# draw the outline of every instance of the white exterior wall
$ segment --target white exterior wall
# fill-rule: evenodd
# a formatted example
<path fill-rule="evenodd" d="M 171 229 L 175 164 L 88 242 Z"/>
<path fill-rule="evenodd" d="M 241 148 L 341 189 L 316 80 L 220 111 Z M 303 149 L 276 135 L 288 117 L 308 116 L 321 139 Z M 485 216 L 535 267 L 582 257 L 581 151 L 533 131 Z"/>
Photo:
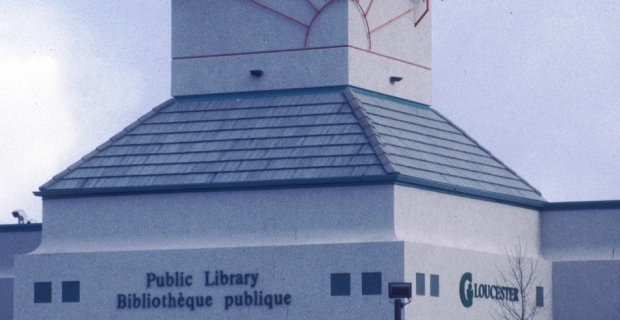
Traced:
<path fill-rule="evenodd" d="M 499 304 L 496 300 L 475 298 L 472 307 L 464 307 L 460 300 L 459 287 L 461 277 L 467 272 L 472 274 L 474 283 L 494 285 L 500 284 L 500 270 L 504 272 L 508 271 L 509 255 L 514 255 L 516 247 L 520 244 L 524 255 L 530 261 L 538 261 L 538 266 L 535 274 L 538 279 L 529 295 L 530 301 L 535 301 L 535 286 L 543 286 L 545 295 L 545 305 L 536 319 L 550 319 L 552 310 L 551 264 L 539 256 L 539 211 L 497 203 L 402 186 L 395 186 L 394 196 L 395 202 L 395 231 L 399 240 L 405 241 L 405 276 L 408 281 L 413 283 L 415 293 L 416 273 L 424 273 L 426 281 L 426 295 L 414 297 L 411 305 L 406 307 L 406 319 L 492 319 L 493 308 L 498 308 Z M 430 274 L 438 275 L 440 280 L 440 297 L 430 297 Z"/>
<path fill-rule="evenodd" d="M 508 257 L 437 246 L 398 242 L 375 242 L 369 243 L 175 250 L 49 254 L 20 256 L 16 261 L 19 266 L 15 291 L 16 305 L 16 319 L 203 319 L 207 317 L 213 319 L 374 319 L 391 318 L 394 306 L 387 297 L 387 282 L 412 282 L 414 293 L 412 301 L 404 310 L 405 319 L 488 319 L 498 303 L 491 299 L 474 298 L 474 305 L 468 308 L 462 305 L 459 295 L 459 283 L 464 272 L 472 272 L 474 282 L 495 285 L 499 283 L 497 268 L 505 266 Z M 212 297 L 213 304 L 209 307 L 144 308 L 119 308 L 119 295 L 135 294 L 140 297 L 144 294 L 150 294 L 152 298 L 170 294 L 178 298 L 181 294 L 185 297 L 201 295 Z M 248 293 L 252 295 L 255 290 L 267 294 L 291 295 L 291 304 L 284 306 L 232 306 L 226 309 L 226 296 Z M 255 288 L 250 285 L 205 286 L 205 272 L 221 271 L 228 273 L 255 273 L 259 275 Z M 147 287 L 147 273 L 160 275 L 171 274 L 177 272 L 192 276 L 192 285 L 183 287 Z M 550 264 L 541 260 L 538 267 L 540 281 L 535 283 L 546 288 L 545 306 L 537 319 L 549 319 L 551 310 Z M 361 295 L 361 276 L 362 272 L 382 272 L 382 295 Z M 330 277 L 331 273 L 349 273 L 351 277 L 351 296 L 330 296 Z M 46 281 L 53 283 L 53 302 L 48 304 L 32 304 L 33 282 Z M 61 303 L 61 285 L 62 281 L 80 281 L 80 303 Z M 424 296 L 415 295 L 416 273 L 423 273 L 427 282 Z M 439 297 L 430 296 L 430 274 L 440 276 Z"/>
<path fill-rule="evenodd" d="M 430 13 L 425 15 L 427 3 L 420 0 L 399 0 L 384 2 L 355 1 L 341 0 L 330 3 L 326 1 L 208 0 L 173 0 L 172 5 L 172 95 L 177 96 L 350 85 L 431 105 L 431 29 Z M 259 78 L 251 77 L 249 70 L 264 70 L 263 76 Z M 391 76 L 402 77 L 403 81 L 393 84 L 389 82 Z"/>
<path fill-rule="evenodd" d="M 546 258 L 555 261 L 613 260 L 620 259 L 620 235 L 618 231 L 620 227 L 620 209 L 593 209 L 589 210 L 570 210 L 544 211 L 541 217 L 542 237 L 541 249 Z"/>
<path fill-rule="evenodd" d="M 544 257 L 553 262 L 554 296 L 557 300 L 554 304 L 554 316 L 558 319 L 615 319 L 620 317 L 620 233 L 620 209 L 611 209 L 565 210 L 543 211 L 541 217 L 541 226 L 542 230 L 541 246 Z"/>
<path fill-rule="evenodd" d="M 92 197 L 69 199 L 44 200 L 45 230 L 38 253 L 101 251 L 203 248 L 361 242 L 368 241 L 392 241 L 396 239 L 393 232 L 392 199 L 391 185 L 353 187 L 303 188 L 217 192 L 175 193 L 169 194 Z"/>
<path fill-rule="evenodd" d="M 15 285 L 16 319 L 82 319 L 87 318 L 122 319 L 201 319 L 208 317 L 223 319 L 325 319 L 336 313 L 343 319 L 377 318 L 381 314 L 390 314 L 392 305 L 385 296 L 361 296 L 361 272 L 381 272 L 384 290 L 388 281 L 403 281 L 403 244 L 396 239 L 393 232 L 393 186 L 387 185 L 321 188 L 306 188 L 94 197 L 44 200 L 45 229 L 41 246 L 33 254 L 17 257 L 18 272 Z M 259 288 L 264 294 L 275 293 L 290 294 L 293 302 L 285 307 L 273 308 L 247 307 L 225 310 L 225 296 L 255 291 L 243 286 L 225 288 L 204 286 L 204 272 L 218 270 L 233 273 L 260 273 Z M 138 310 L 118 309 L 118 294 L 168 294 L 213 295 L 213 307 L 199 310 L 160 309 Z M 146 288 L 146 275 L 150 272 L 161 274 L 179 272 L 193 276 L 197 283 L 188 288 Z M 330 296 L 330 277 L 331 273 L 351 273 L 351 296 Z M 61 303 L 62 281 L 80 281 L 80 303 Z M 34 282 L 52 282 L 52 303 L 33 303 Z"/>
<path fill-rule="evenodd" d="M 395 186 L 395 229 L 397 237 L 401 240 L 411 242 L 428 244 L 503 255 L 519 244 L 527 251 L 528 255 L 535 257 L 539 255 L 540 233 L 539 215 L 538 211 L 498 203 L 401 186 Z"/>
<path fill-rule="evenodd" d="M 565 261 L 553 262 L 554 304 L 554 319 L 582 319 L 586 320 L 609 319 L 620 319 L 620 261 L 616 260 L 607 261 L 603 260 L 596 261 Z"/>
<path fill-rule="evenodd" d="M 400 186 L 359 186 L 135 195 L 44 200 L 45 228 L 42 244 L 34 253 L 18 257 L 15 287 L 16 319 L 82 319 L 86 318 L 119 319 L 194 319 L 208 317 L 216 319 L 375 319 L 393 316 L 393 305 L 387 297 L 387 282 L 411 281 L 414 286 L 414 302 L 405 308 L 405 319 L 479 319 L 488 316 L 495 301 L 478 298 L 470 309 L 461 305 L 458 284 L 464 272 L 472 272 L 475 283 L 498 284 L 498 268 L 507 262 L 506 249 L 520 241 L 534 257 L 538 241 L 536 211 Z M 212 307 L 193 310 L 186 308 L 131 309 L 119 308 L 119 295 L 138 294 L 187 296 L 210 295 L 214 301 Z M 256 289 L 264 293 L 290 294 L 292 303 L 272 309 L 258 306 L 226 308 L 226 296 L 252 292 Z M 255 288 L 243 285 L 229 287 L 205 286 L 205 271 L 215 272 L 219 270 L 229 273 L 259 273 L 259 280 Z M 188 287 L 147 288 L 147 274 L 163 275 L 167 272 L 192 275 L 193 283 Z M 330 296 L 330 278 L 332 273 L 350 273 L 350 296 Z M 361 275 L 365 272 L 381 272 L 381 295 L 361 295 Z M 80 281 L 80 303 L 61 303 L 62 281 Z M 551 308 L 550 266 L 542 260 L 539 264 L 539 285 L 545 288 L 545 311 Z M 34 282 L 52 282 L 52 303 L 33 303 Z M 426 292 L 425 296 L 415 296 L 416 273 L 426 274 Z M 440 280 L 440 297 L 430 297 L 430 274 L 438 275 Z"/>
<path fill-rule="evenodd" d="M 496 319 L 495 312 L 501 310 L 498 300 L 473 296 L 473 304 L 469 307 L 465 307 L 461 301 L 460 292 L 460 285 L 461 279 L 465 273 L 472 273 L 472 283 L 496 286 L 507 286 L 501 281 L 500 271 L 505 272 L 509 271 L 509 257 L 505 254 L 492 254 L 469 250 L 451 248 L 435 245 L 431 245 L 405 242 L 405 279 L 413 284 L 413 298 L 411 304 L 405 307 L 406 320 L 421 319 Z M 540 308 L 535 319 L 552 319 L 552 300 L 551 263 L 540 258 L 535 273 L 537 278 L 527 295 L 529 302 L 536 303 L 536 286 L 544 287 L 544 307 Z M 416 295 L 416 273 L 424 274 L 425 280 L 425 295 Z M 439 279 L 439 297 L 433 297 L 430 293 L 430 275 L 437 275 Z M 536 258 L 526 260 L 536 262 Z"/>
<path fill-rule="evenodd" d="M 393 306 L 385 295 L 361 295 L 361 272 L 382 272 L 382 283 L 403 280 L 403 243 L 380 243 L 258 247 L 126 252 L 74 253 L 68 254 L 32 255 L 18 257 L 19 271 L 15 289 L 16 305 L 16 319 L 150 319 L 352 319 L 379 319 L 391 314 Z M 175 297 L 212 296 L 211 307 L 195 307 L 193 311 L 188 307 L 162 308 L 119 308 L 119 295 L 135 294 L 141 297 L 143 293 L 150 294 L 152 298 L 170 294 Z M 270 307 L 266 306 L 226 306 L 226 296 L 243 295 L 247 292 L 253 296 L 254 291 L 262 292 L 263 296 L 270 294 L 290 295 L 290 304 Z M 255 286 L 247 285 L 205 286 L 205 271 L 216 272 L 259 274 Z M 183 272 L 184 276 L 192 275 L 192 286 L 157 288 L 154 283 L 148 288 L 147 276 L 150 272 L 161 275 Z M 351 296 L 331 296 L 330 289 L 330 273 L 351 273 Z M 33 283 L 37 281 L 53 282 L 52 303 L 32 304 Z M 63 281 L 80 281 L 80 303 L 61 303 L 61 285 Z M 50 266 L 42 269 L 38 265 Z"/>
<path fill-rule="evenodd" d="M 13 301 L 14 285 L 14 281 L 13 277 L 7 278 L 9 277 L 0 277 L 0 319 L 13 319 Z"/>

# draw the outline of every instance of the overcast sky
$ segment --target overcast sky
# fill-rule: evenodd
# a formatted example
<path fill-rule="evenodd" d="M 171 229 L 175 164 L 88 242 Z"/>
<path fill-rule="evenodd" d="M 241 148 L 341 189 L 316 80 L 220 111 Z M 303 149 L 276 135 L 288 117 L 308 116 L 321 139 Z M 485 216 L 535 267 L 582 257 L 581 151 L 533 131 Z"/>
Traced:
<path fill-rule="evenodd" d="M 590 1 L 553 1 L 515 0 L 474 2 L 470 0 L 435 1 L 432 6 L 433 32 L 433 106 L 539 190 L 548 201 L 564 201 L 620 199 L 620 124 L 620 2 L 609 0 Z M 0 223 L 15 223 L 10 211 L 23 208 L 31 218 L 41 222 L 41 201 L 31 192 L 170 96 L 170 0 L 3 0 L 0 4 L 0 170 Z"/>

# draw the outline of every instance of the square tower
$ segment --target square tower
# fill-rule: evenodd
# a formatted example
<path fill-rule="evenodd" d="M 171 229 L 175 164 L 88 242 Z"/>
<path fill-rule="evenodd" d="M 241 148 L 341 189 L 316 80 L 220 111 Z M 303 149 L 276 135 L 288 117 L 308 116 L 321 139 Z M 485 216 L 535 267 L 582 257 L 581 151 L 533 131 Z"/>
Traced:
<path fill-rule="evenodd" d="M 348 85 L 431 105 L 431 25 L 428 0 L 401 0 L 385 1 L 363 0 L 294 0 L 286 1 L 264 0 L 209 0 L 205 1 L 187 0 L 172 0 L 172 95 L 176 97 L 220 93 L 309 88 Z"/>

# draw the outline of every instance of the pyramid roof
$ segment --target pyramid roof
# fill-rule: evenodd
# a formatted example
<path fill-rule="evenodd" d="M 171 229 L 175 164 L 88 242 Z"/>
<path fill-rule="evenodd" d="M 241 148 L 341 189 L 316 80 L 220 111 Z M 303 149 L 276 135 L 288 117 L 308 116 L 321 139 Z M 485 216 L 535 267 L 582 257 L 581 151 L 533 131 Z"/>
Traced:
<path fill-rule="evenodd" d="M 369 183 L 399 183 L 423 188 L 521 205 L 539 207 L 545 202 L 540 193 L 451 122 L 429 106 L 348 86 L 338 87 L 173 98 L 148 113 L 42 186 L 36 194 L 45 197 L 67 197 L 92 194 L 181 191 L 214 189 Z"/>

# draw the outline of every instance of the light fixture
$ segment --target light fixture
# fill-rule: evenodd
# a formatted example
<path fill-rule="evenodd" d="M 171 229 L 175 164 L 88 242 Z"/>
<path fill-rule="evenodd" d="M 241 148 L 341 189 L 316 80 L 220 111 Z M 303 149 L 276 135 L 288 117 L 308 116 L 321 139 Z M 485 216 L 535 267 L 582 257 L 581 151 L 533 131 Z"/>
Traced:
<path fill-rule="evenodd" d="M 26 220 L 26 215 L 24 211 L 22 210 L 14 210 L 12 213 L 13 217 L 18 219 L 18 224 L 24 224 Z"/>
<path fill-rule="evenodd" d="M 412 291 L 412 283 L 396 283 L 392 282 L 388 284 L 388 297 L 391 299 L 395 299 L 394 304 L 395 307 L 394 312 L 394 320 L 402 320 L 402 310 L 406 304 L 411 303 Z M 403 303 L 402 299 L 408 299 L 409 302 Z"/>
<path fill-rule="evenodd" d="M 257 78 L 259 78 L 263 75 L 263 71 L 261 70 L 255 69 L 257 70 L 252 70 L 251 69 L 250 74 L 253 76 Z"/>
<path fill-rule="evenodd" d="M 390 300 L 391 299 L 410 299 L 412 296 L 412 284 L 410 283 L 397 283 L 391 282 L 388 286 L 388 291 Z"/>
<path fill-rule="evenodd" d="M 390 83 L 393 84 L 396 82 L 398 82 L 402 80 L 404 78 L 400 77 L 393 76 L 391 77 L 390 78 Z"/>

